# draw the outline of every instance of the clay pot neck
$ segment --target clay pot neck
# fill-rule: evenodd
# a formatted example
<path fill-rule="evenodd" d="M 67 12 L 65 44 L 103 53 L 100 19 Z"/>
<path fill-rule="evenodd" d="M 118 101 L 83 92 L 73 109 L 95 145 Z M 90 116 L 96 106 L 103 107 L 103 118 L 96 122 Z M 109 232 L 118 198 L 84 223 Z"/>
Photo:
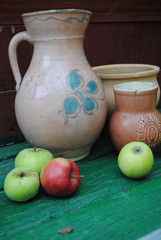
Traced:
<path fill-rule="evenodd" d="M 117 111 L 120 111 L 132 113 L 139 113 L 144 112 L 153 111 L 156 109 L 156 105 L 157 95 L 158 86 L 156 83 L 148 82 L 128 82 L 130 83 L 125 83 L 116 85 L 114 88 L 114 92 L 116 104 L 116 107 Z"/>
<path fill-rule="evenodd" d="M 69 61 L 70 58 L 78 59 L 78 55 L 79 56 L 79 60 L 83 58 L 84 61 L 85 57 L 85 56 L 83 44 L 83 39 L 73 39 L 71 42 L 71 39 L 66 39 L 62 40 L 56 40 L 47 42 L 47 40 L 43 41 L 35 41 L 34 44 L 34 55 L 33 57 L 38 54 L 40 57 L 40 55 L 42 56 L 41 60 L 44 59 L 44 61 L 49 60 L 50 56 L 51 57 L 56 60 L 57 59 L 64 59 L 64 61 Z"/>

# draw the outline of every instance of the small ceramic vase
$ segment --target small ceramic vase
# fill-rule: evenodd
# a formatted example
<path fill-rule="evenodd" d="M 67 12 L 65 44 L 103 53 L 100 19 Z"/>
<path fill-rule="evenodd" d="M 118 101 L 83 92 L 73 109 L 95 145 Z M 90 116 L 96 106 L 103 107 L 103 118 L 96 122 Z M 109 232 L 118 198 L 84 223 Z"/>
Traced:
<path fill-rule="evenodd" d="M 128 83 L 124 83 L 114 86 L 114 93 L 116 104 L 116 109 L 112 116 L 110 120 L 109 128 L 111 137 L 114 145 L 119 152 L 123 146 L 130 142 L 134 141 L 138 141 L 145 142 L 154 152 L 161 143 L 161 115 L 156 108 L 157 93 L 158 87 L 158 83 L 148 82 L 130 82 Z"/>
<path fill-rule="evenodd" d="M 27 32 L 21 32 L 15 35 L 12 39 L 9 46 L 9 57 L 11 66 L 16 82 L 16 88 L 17 92 L 15 102 L 15 111 L 18 124 L 27 141 L 34 146 L 45 148 L 51 151 L 55 157 L 65 157 L 74 160 L 80 160 L 89 154 L 91 148 L 103 129 L 107 113 L 107 104 L 105 97 L 104 89 L 101 81 L 89 64 L 84 53 L 83 42 L 86 29 L 91 15 L 90 11 L 73 9 L 69 10 L 53 10 L 28 13 L 22 15 Z M 24 77 L 21 76 L 17 60 L 16 50 L 19 43 L 25 40 L 32 44 L 34 48 L 32 59 L 29 67 Z"/>
<path fill-rule="evenodd" d="M 131 82 L 135 81 L 140 82 L 140 81 L 149 82 L 153 82 L 158 83 L 157 80 L 157 74 L 159 73 L 160 69 L 158 66 L 146 64 L 108 64 L 110 65 L 105 65 L 93 67 L 93 69 L 100 78 L 102 82 L 105 89 L 105 95 L 107 100 L 108 106 L 108 111 L 106 123 L 104 128 L 104 132 L 108 134 L 109 134 L 109 120 L 114 111 L 115 111 L 116 107 L 113 90 L 113 87 L 118 84 L 120 84 L 126 82 Z M 158 86 L 157 99 L 156 104 L 158 104 L 160 97 L 160 89 L 158 84 Z"/>

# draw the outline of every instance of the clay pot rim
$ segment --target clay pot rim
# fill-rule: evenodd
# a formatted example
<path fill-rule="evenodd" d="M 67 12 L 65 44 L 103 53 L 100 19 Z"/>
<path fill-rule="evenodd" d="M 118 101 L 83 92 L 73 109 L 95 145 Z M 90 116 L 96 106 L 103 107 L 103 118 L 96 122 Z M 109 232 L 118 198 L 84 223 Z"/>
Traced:
<path fill-rule="evenodd" d="M 34 16 L 35 15 L 54 14 L 52 13 L 56 14 L 67 13 L 69 12 L 70 13 L 86 13 L 91 15 L 92 13 L 91 11 L 80 9 L 54 9 L 52 10 L 36 11 L 35 12 L 25 13 L 22 14 L 22 17 Z"/>
<path fill-rule="evenodd" d="M 155 65 L 145 64 L 111 64 L 107 65 L 97 66 L 93 67 L 93 69 L 96 73 L 101 79 L 122 79 L 135 78 L 147 76 L 151 75 L 155 75 L 160 72 L 160 67 Z M 128 72 L 122 73 L 103 73 L 100 71 L 105 70 L 103 71 L 110 69 L 118 69 L 119 67 L 124 68 L 131 67 L 129 68 L 135 67 L 138 69 L 144 68 L 145 70 L 145 68 L 148 70 Z"/>
<path fill-rule="evenodd" d="M 135 82 L 134 81 L 132 82 L 127 82 L 115 85 L 113 89 L 115 93 L 116 92 L 117 92 L 121 94 L 127 93 L 132 94 L 138 95 L 139 94 L 151 92 L 151 91 L 156 92 L 158 89 L 158 84 L 155 82 L 143 82 L 139 81 Z"/>

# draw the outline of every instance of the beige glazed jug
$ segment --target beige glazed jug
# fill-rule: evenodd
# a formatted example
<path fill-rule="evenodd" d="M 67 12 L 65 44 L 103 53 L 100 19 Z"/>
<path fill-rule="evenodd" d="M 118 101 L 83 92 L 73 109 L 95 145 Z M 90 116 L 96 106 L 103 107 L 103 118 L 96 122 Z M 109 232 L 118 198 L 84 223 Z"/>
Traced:
<path fill-rule="evenodd" d="M 18 124 L 24 136 L 28 142 L 37 147 L 42 147 L 52 151 L 55 157 L 59 156 L 77 160 L 81 159 L 88 155 L 92 146 L 100 134 L 104 125 L 107 113 L 107 105 L 103 86 L 99 78 L 91 68 L 84 54 L 83 43 L 84 35 L 90 18 L 91 12 L 84 10 L 76 10 L 53 10 L 28 13 L 22 15 L 27 31 L 16 34 L 12 39 L 9 46 L 9 57 L 11 66 L 16 82 L 16 88 L 17 92 L 15 102 L 15 111 Z M 34 51 L 30 65 L 24 77 L 21 77 L 17 61 L 16 50 L 19 43 L 25 40 L 34 45 Z"/>

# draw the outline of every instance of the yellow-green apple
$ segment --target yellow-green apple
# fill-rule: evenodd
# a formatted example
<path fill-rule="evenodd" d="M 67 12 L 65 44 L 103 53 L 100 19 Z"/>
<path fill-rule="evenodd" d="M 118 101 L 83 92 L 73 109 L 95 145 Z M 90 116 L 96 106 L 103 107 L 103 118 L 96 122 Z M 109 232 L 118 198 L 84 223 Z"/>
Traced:
<path fill-rule="evenodd" d="M 37 194 L 39 190 L 40 182 L 38 173 L 32 169 L 28 168 L 24 168 L 18 167 L 20 168 L 15 168 L 7 174 L 7 175 L 4 181 L 4 190 L 9 199 L 10 199 L 17 202 L 24 202 L 35 197 Z"/>
<path fill-rule="evenodd" d="M 52 160 L 45 165 L 42 170 L 40 176 L 40 181 L 42 186 L 47 193 L 53 196 L 60 197 L 64 197 L 69 196 L 75 192 L 80 184 L 80 180 L 81 178 L 79 169 L 76 163 L 71 160 L 64 158 L 54 158 L 56 159 Z"/>
<path fill-rule="evenodd" d="M 54 158 L 53 154 L 49 151 L 45 149 L 39 148 L 26 148 L 19 152 L 15 159 L 15 167 L 23 167 L 30 168 L 34 169 L 40 176 L 40 173 L 42 169 L 45 165 L 47 163 Z"/>
<path fill-rule="evenodd" d="M 122 148 L 118 156 L 118 164 L 120 169 L 127 177 L 136 178 L 140 178 L 145 176 L 151 171 L 154 161 L 154 157 L 152 152 L 149 146 L 146 144 L 142 142 L 137 142 L 134 141 L 127 144 Z"/>

